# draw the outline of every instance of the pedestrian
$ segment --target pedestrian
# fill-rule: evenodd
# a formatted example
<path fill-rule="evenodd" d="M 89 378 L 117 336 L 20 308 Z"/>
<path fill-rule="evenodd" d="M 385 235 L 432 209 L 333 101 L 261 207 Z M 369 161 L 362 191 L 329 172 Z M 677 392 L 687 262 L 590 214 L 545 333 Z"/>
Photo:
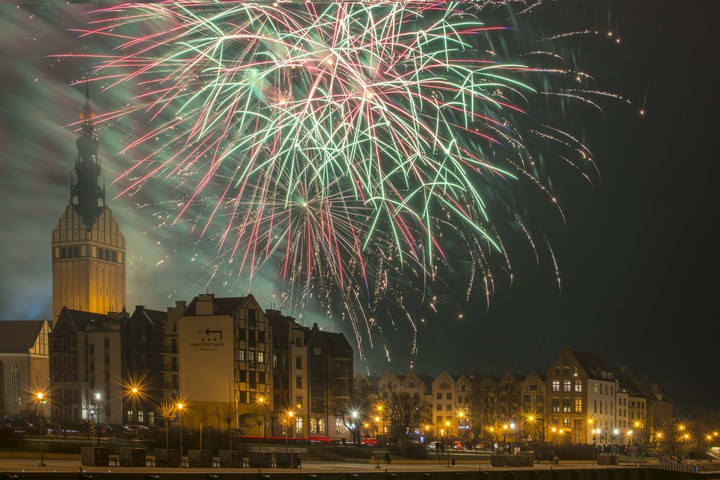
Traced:
<path fill-rule="evenodd" d="M 391 463 L 391 459 L 389 455 L 390 454 L 386 452 L 384 455 L 384 460 L 386 464 L 390 464 Z"/>

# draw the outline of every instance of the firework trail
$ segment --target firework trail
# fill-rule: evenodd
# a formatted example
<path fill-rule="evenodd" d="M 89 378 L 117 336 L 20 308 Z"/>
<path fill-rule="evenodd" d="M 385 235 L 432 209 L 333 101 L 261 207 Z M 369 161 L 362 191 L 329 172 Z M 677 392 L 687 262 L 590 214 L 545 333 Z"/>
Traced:
<path fill-rule="evenodd" d="M 192 2 L 121 5 L 96 10 L 90 26 L 79 34 L 115 43 L 110 54 L 87 55 L 97 62 L 90 79 L 108 89 L 131 85 L 136 94 L 127 107 L 97 119 L 101 122 L 132 118 L 144 126 L 125 149 L 139 159 L 118 179 L 127 194 L 158 178 L 184 193 L 174 219 L 196 216 L 205 241 L 213 241 L 221 256 L 252 279 L 269 271 L 286 285 L 288 303 L 300 307 L 315 295 L 329 312 L 338 311 L 351 322 L 359 348 L 370 342 L 391 304 L 407 312 L 420 305 L 436 308 L 432 292 L 460 279 L 468 298 L 479 292 L 489 300 L 495 288 L 494 270 L 513 271 L 504 235 L 515 230 L 535 249 L 533 230 L 516 204 L 516 190 L 527 183 L 557 204 L 542 169 L 543 158 L 555 157 L 589 178 L 595 173 L 590 152 L 576 137 L 555 125 L 544 111 L 576 101 L 596 106 L 597 91 L 582 91 L 575 80 L 587 76 L 564 65 L 559 55 L 534 48 L 530 55 L 504 56 L 506 37 L 516 35 L 506 25 L 483 23 L 483 16 L 513 2 L 494 1 L 474 4 L 385 2 L 281 3 Z M 417 324 L 407 315 L 415 333 Z"/>

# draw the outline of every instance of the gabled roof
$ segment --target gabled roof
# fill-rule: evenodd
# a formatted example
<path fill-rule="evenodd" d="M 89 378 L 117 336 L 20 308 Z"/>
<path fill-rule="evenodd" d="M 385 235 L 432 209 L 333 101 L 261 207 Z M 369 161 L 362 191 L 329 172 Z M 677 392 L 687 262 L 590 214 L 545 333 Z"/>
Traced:
<path fill-rule="evenodd" d="M 69 309 L 64 306 L 57 319 L 56 326 L 60 324 L 62 320 L 71 324 L 76 332 L 83 331 L 85 330 L 87 325 L 101 323 L 110 319 L 108 315 Z M 55 327 L 54 332 L 59 332 Z"/>
<path fill-rule="evenodd" d="M 620 369 L 613 369 L 613 372 L 618 381 L 620 390 L 626 390 L 629 395 L 636 397 L 643 397 L 645 396 L 642 391 L 633 378 L 626 370 Z"/>
<path fill-rule="evenodd" d="M 5 320 L 0 322 L 0 353 L 27 353 L 29 349 L 33 347 L 39 335 L 45 320 Z"/>
<path fill-rule="evenodd" d="M 252 296 L 248 296 L 244 297 L 212 297 L 213 309 L 213 315 L 232 315 L 239 309 L 245 306 Z M 195 296 L 183 314 L 183 316 L 197 316 L 197 312 L 196 310 L 197 304 L 200 300 L 200 296 Z"/>
<path fill-rule="evenodd" d="M 137 306 L 130 318 L 132 319 L 137 315 L 143 315 L 146 320 L 150 323 L 154 325 L 163 325 L 167 321 L 168 317 L 167 311 L 150 310 L 141 306 Z"/>
<path fill-rule="evenodd" d="M 611 378 L 607 378 L 606 373 L 612 373 L 612 371 L 598 354 L 591 353 L 568 349 L 573 354 L 590 378 L 602 380 L 611 380 Z"/>

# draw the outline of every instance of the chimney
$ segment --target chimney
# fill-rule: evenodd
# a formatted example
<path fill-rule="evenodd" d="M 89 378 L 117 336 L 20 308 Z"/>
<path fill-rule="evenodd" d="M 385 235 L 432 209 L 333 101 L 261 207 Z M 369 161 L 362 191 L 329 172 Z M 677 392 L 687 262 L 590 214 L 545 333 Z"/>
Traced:
<path fill-rule="evenodd" d="M 198 316 L 203 315 L 214 315 L 214 294 L 207 293 L 205 294 L 199 294 L 195 309 Z"/>

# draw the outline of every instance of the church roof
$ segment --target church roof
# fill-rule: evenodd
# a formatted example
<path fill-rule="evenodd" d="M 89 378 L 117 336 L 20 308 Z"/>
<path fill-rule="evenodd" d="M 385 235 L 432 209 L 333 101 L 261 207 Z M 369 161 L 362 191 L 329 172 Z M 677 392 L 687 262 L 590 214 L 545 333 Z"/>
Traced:
<path fill-rule="evenodd" d="M 0 353 L 26 353 L 36 342 L 45 320 L 5 320 L 0 322 Z"/>

